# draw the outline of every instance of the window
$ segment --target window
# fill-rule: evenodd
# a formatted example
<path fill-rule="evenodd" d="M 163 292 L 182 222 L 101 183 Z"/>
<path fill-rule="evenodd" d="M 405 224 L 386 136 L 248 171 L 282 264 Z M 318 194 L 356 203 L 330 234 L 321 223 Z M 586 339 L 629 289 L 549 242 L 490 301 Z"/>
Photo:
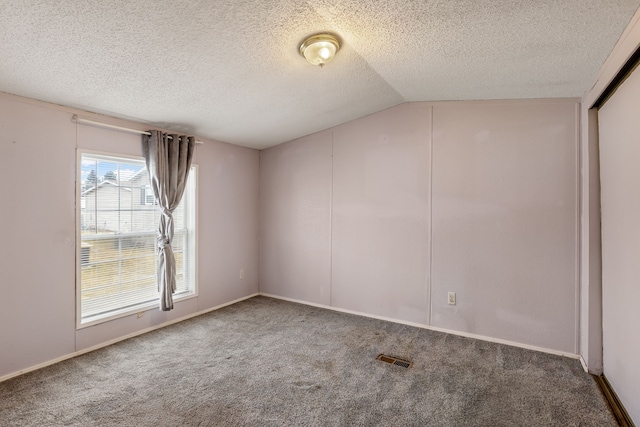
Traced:
<path fill-rule="evenodd" d="M 142 187 L 141 188 L 141 204 L 150 205 L 157 205 L 153 191 L 149 185 L 146 186 Z"/>
<path fill-rule="evenodd" d="M 156 238 L 160 212 L 152 192 L 144 160 L 114 157 L 89 153 L 81 153 L 79 188 L 80 195 L 79 216 L 80 246 L 78 251 L 79 285 L 79 324 L 94 323 L 157 304 L 159 296 L 156 275 L 157 264 L 156 247 Z M 192 167 L 182 201 L 174 212 L 174 238 L 172 243 L 177 269 L 175 300 L 195 294 L 195 200 L 196 170 Z"/>

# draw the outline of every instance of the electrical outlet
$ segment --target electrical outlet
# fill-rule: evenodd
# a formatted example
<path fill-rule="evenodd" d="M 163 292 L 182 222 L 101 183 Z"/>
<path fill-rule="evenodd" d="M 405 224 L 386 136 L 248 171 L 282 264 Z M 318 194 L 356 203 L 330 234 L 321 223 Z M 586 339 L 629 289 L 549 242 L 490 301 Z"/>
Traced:
<path fill-rule="evenodd" d="M 244 279 L 245 275 L 244 269 L 241 269 L 239 273 L 239 277 L 240 279 Z"/>
<path fill-rule="evenodd" d="M 456 305 L 456 293 L 454 292 L 448 292 L 448 304 L 451 305 Z"/>

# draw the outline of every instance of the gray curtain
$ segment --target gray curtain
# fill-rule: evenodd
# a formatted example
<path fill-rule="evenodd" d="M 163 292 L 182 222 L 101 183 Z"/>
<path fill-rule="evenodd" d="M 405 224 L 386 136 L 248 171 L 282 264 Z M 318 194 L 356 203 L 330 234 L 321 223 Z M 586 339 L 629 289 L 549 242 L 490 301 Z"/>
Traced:
<path fill-rule="evenodd" d="M 186 185 L 195 146 L 195 141 L 193 137 L 166 134 L 159 131 L 150 131 L 151 136 L 143 135 L 143 151 L 152 189 L 162 213 L 159 224 L 157 241 L 158 247 L 158 266 L 157 277 L 160 296 L 160 307 L 163 312 L 173 309 L 173 294 L 176 289 L 176 268 L 175 259 L 171 245 L 174 233 L 173 212 L 180 202 Z"/>

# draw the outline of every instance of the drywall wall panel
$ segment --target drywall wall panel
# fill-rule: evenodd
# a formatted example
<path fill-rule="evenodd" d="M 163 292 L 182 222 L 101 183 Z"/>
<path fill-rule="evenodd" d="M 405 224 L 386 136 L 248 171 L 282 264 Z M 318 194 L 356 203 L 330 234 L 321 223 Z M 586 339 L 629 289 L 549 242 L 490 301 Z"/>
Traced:
<path fill-rule="evenodd" d="M 637 115 L 640 110 L 640 71 L 636 69 L 599 111 L 599 126 L 602 227 L 603 366 L 605 375 L 635 423 L 640 424 L 640 366 L 637 361 L 640 350 L 640 312 L 639 308 L 640 294 L 640 122 Z"/>
<path fill-rule="evenodd" d="M 0 223 L 3 227 L 0 254 L 0 287 L 3 303 L 0 312 L 0 376 L 59 357 L 74 351 L 75 310 L 75 127 L 70 114 L 0 96 Z"/>
<path fill-rule="evenodd" d="M 433 115 L 433 197 L 432 224 L 433 254 L 431 302 L 432 308 L 432 326 L 487 336 L 572 353 L 577 353 L 576 324 L 577 244 L 577 103 L 569 101 L 529 102 L 518 102 L 435 105 Z M 448 305 L 447 292 L 457 292 L 457 305 Z"/>
<path fill-rule="evenodd" d="M 121 131 L 93 125 L 83 124 L 77 124 L 77 132 L 77 145 L 79 149 L 88 150 L 105 153 L 111 155 L 132 156 L 143 159 L 142 144 L 142 135 L 134 132 Z"/>
<path fill-rule="evenodd" d="M 430 106 L 419 104 L 405 104 L 340 126 L 333 130 L 332 294 L 332 305 L 344 309 L 424 324 L 428 323 L 429 208 L 430 122 Z"/>
<path fill-rule="evenodd" d="M 260 292 L 326 305 L 330 305 L 331 246 L 330 231 L 332 154 L 330 132 L 320 132 L 291 142 L 261 151 L 260 170 L 260 209 L 261 213 L 260 240 Z"/>
<path fill-rule="evenodd" d="M 259 151 L 218 142 L 208 142 L 198 147 L 195 159 L 198 163 L 198 205 L 198 274 L 199 286 L 198 309 L 203 310 L 257 293 L 259 280 L 259 248 L 258 244 L 259 230 L 258 204 L 259 198 Z M 239 277 L 242 269 L 244 278 Z"/>
<path fill-rule="evenodd" d="M 138 334 L 142 331 L 149 329 L 153 329 L 159 325 L 179 319 L 193 314 L 197 312 L 197 298 L 184 299 L 174 302 L 174 309 L 168 312 L 164 312 L 156 308 L 143 311 L 123 317 L 119 318 L 115 320 L 94 325 L 90 327 L 78 330 L 76 334 L 76 349 L 79 351 L 89 349 L 96 346 L 100 346 L 104 343 L 116 340 L 121 337 Z"/>

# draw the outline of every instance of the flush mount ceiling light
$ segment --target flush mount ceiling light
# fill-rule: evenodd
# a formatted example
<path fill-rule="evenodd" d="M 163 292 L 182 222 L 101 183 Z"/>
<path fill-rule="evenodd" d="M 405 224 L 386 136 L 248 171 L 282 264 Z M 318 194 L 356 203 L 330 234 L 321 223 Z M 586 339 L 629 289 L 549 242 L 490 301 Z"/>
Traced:
<path fill-rule="evenodd" d="M 302 42 L 299 48 L 300 53 L 309 63 L 323 67 L 327 62 L 331 61 L 340 47 L 339 41 L 334 35 L 322 33 L 324 34 L 317 34 L 309 37 Z"/>

